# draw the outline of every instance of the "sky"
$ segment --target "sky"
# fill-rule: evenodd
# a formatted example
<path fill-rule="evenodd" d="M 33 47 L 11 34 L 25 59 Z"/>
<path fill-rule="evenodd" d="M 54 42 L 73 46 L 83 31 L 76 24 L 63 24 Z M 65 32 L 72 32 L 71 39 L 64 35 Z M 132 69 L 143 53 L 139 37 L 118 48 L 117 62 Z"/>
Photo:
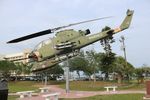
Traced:
<path fill-rule="evenodd" d="M 108 0 L 110 1 L 102 0 L 0 0 L 0 54 L 6 55 L 7 54 L 11 54 L 15 53 L 20 52 L 27 48 L 33 49 L 40 41 L 50 38 L 54 36 L 54 34 L 47 35 L 26 41 L 15 44 L 6 44 L 7 41 L 29 34 L 47 29 L 65 25 L 72 23 L 100 17 L 113 16 L 112 18 L 84 24 L 76 26 L 71 27 L 68 29 L 83 30 L 90 29 L 93 34 L 98 32 L 106 26 L 110 26 L 112 28 L 118 27 L 126 15 L 127 8 L 134 10 L 134 14 L 132 22 L 130 28 L 126 30 L 115 35 L 114 37 L 116 41 L 112 46 L 112 51 L 118 55 L 123 56 L 123 51 L 120 50 L 121 44 L 119 40 L 122 35 L 125 37 L 125 41 L 127 56 L 127 60 L 136 67 L 142 66 L 143 64 L 150 65 L 150 38 L 149 40 L 150 35 L 149 31 L 150 25 L 150 0 Z M 104 52 L 99 42 L 97 42 L 83 49 L 84 50 L 88 50 L 93 49 L 98 52 Z"/>

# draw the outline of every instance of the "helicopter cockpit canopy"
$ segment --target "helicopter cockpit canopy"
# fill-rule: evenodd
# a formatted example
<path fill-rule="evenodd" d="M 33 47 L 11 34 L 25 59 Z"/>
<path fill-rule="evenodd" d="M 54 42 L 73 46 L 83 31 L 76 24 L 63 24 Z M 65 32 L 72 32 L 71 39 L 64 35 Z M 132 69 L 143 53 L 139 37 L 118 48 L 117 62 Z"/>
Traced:
<path fill-rule="evenodd" d="M 41 42 L 36 46 L 35 45 L 34 51 L 36 51 L 40 49 L 42 47 L 51 43 L 52 42 L 51 38 L 46 40 L 45 40 Z"/>

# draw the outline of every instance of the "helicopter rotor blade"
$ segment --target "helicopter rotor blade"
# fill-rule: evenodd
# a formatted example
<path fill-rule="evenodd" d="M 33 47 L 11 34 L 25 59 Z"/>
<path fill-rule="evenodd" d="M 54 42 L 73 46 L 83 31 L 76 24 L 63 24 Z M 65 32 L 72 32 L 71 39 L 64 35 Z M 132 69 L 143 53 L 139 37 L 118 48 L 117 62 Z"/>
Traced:
<path fill-rule="evenodd" d="M 15 39 L 12 40 L 7 42 L 8 43 L 15 43 L 19 42 L 33 38 L 37 37 L 48 34 L 52 33 L 51 30 L 52 29 L 47 29 L 49 30 L 45 30 L 40 32 L 35 33 L 25 36 Z"/>
<path fill-rule="evenodd" d="M 109 18 L 113 17 L 114 16 L 109 16 L 107 17 L 103 17 L 89 20 L 79 22 L 71 24 L 64 26 L 59 27 L 51 29 L 53 31 L 59 30 L 60 29 L 69 27 L 81 24 L 95 21 Z"/>
<path fill-rule="evenodd" d="M 15 43 L 27 40 L 32 38 L 39 37 L 40 36 L 49 34 L 54 32 L 55 31 L 65 28 L 80 24 L 86 23 L 90 22 L 104 19 L 110 18 L 113 16 L 108 16 L 110 17 L 103 17 L 90 20 L 83 21 L 71 24 L 64 26 L 54 28 L 42 31 L 28 35 L 15 39 L 9 41 L 6 43 Z"/>

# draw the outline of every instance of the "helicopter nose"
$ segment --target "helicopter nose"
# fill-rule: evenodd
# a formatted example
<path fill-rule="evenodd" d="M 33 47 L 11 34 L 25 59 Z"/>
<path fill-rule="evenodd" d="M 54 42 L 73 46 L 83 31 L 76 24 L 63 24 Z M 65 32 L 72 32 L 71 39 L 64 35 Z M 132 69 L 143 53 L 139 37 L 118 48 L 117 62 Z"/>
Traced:
<path fill-rule="evenodd" d="M 40 57 L 39 51 L 38 53 L 37 51 L 35 52 L 30 53 L 28 57 L 36 61 L 38 61 Z"/>

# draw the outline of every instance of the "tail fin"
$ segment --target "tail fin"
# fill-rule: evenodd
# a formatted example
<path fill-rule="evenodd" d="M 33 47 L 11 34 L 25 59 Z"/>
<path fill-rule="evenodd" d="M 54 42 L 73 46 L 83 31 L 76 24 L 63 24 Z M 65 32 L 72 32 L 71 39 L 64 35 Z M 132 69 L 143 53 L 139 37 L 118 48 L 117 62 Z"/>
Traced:
<path fill-rule="evenodd" d="M 124 20 L 120 26 L 120 29 L 123 30 L 129 28 L 132 18 L 134 11 L 133 10 L 129 10 L 128 8 L 127 13 L 127 15 Z"/>

